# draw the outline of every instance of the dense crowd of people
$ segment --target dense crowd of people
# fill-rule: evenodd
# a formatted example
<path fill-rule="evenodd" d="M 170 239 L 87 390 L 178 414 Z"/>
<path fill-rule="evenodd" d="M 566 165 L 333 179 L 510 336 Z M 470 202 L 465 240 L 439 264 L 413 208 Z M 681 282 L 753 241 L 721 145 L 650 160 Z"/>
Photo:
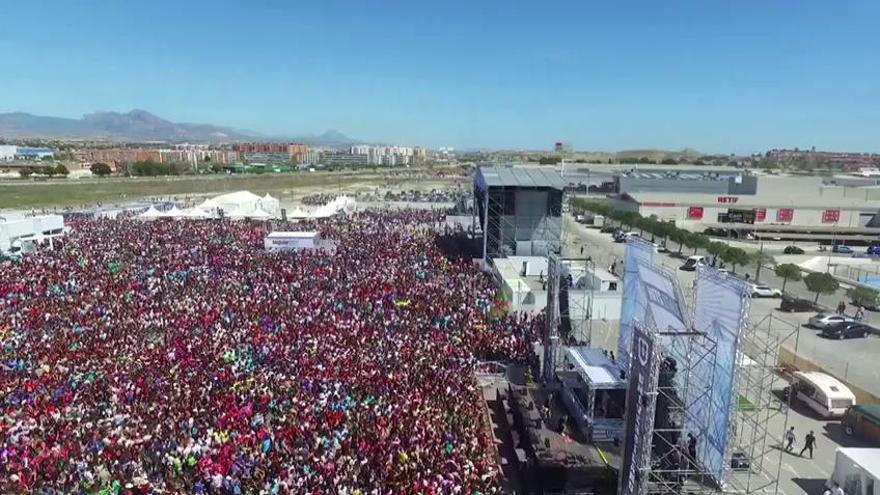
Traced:
<path fill-rule="evenodd" d="M 499 311 L 495 288 L 468 260 L 447 258 L 437 249 L 434 212 L 405 210 L 392 213 L 365 212 L 312 225 L 336 245 L 333 252 L 265 253 L 262 244 L 268 228 L 262 223 L 174 220 L 76 220 L 61 245 L 0 264 L 0 493 L 361 494 L 489 494 L 499 490 L 493 446 L 485 434 L 479 391 L 472 372 L 480 359 L 527 360 L 536 321 Z"/>

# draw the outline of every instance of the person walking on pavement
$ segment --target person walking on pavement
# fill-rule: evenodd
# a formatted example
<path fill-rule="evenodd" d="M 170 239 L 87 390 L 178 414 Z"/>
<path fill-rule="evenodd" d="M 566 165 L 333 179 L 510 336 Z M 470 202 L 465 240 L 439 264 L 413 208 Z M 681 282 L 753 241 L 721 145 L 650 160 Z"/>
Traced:
<path fill-rule="evenodd" d="M 863 307 L 859 306 L 856 311 L 855 316 L 855 320 L 859 322 L 863 321 L 864 316 L 864 312 Z"/>
<path fill-rule="evenodd" d="M 799 454 L 802 458 L 805 451 L 809 450 L 810 458 L 813 459 L 813 452 L 815 445 L 816 439 L 813 431 L 810 431 L 805 438 L 805 443 L 802 449 Z"/>
<path fill-rule="evenodd" d="M 785 444 L 784 451 L 787 452 L 792 452 L 794 443 L 796 439 L 793 425 L 784 435 Z"/>
<path fill-rule="evenodd" d="M 846 307 L 846 303 L 844 301 L 840 301 L 837 307 L 837 313 L 841 315 L 845 314 Z"/>

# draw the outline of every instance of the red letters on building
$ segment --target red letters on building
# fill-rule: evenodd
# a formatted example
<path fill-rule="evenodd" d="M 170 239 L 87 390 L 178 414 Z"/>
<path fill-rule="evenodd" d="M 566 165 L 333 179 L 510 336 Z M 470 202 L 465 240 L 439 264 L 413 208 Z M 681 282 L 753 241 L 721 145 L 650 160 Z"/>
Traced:
<path fill-rule="evenodd" d="M 734 196 L 720 196 L 716 199 L 718 203 L 727 204 L 734 204 L 738 202 L 739 198 Z"/>

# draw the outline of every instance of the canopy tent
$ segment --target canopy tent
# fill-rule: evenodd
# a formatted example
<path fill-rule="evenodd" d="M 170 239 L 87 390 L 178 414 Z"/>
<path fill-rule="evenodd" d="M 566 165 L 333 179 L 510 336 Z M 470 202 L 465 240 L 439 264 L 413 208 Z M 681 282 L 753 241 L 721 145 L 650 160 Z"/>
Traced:
<path fill-rule="evenodd" d="M 256 219 L 261 220 L 267 220 L 273 218 L 271 214 L 258 207 L 255 211 L 248 216 L 248 218 Z"/>
<path fill-rule="evenodd" d="M 237 210 L 232 212 L 228 215 L 228 218 L 236 220 L 248 219 L 263 220 L 267 220 L 273 218 L 273 216 L 260 208 L 250 211 Z"/>
<path fill-rule="evenodd" d="M 183 210 L 182 213 L 184 218 L 201 219 L 211 218 L 211 215 L 207 212 L 198 207 L 194 207 L 187 209 Z"/>
<path fill-rule="evenodd" d="M 261 197 L 248 191 L 238 191 L 218 196 L 205 201 L 199 206 L 203 208 L 207 206 L 211 209 L 222 210 L 225 216 L 240 218 L 245 218 L 249 217 L 254 218 L 254 214 L 259 210 L 263 212 L 260 216 L 266 213 L 271 217 L 278 216 L 280 209 L 280 202 L 267 194 L 265 197 Z"/>
<path fill-rule="evenodd" d="M 271 216 L 276 217 L 280 216 L 280 201 L 267 193 L 262 199 L 260 205 L 261 209 L 270 214 Z"/>
<path fill-rule="evenodd" d="M 288 217 L 291 218 L 299 219 L 310 218 L 311 216 L 310 214 L 299 207 L 296 207 L 292 212 L 288 214 Z"/>
<path fill-rule="evenodd" d="M 200 204 L 196 207 L 203 209 L 204 210 L 209 210 L 214 209 L 220 207 L 220 204 L 215 201 L 214 199 L 210 198 L 205 200 Z"/>
<path fill-rule="evenodd" d="M 173 218 L 183 218 L 187 216 L 184 212 L 184 211 L 180 209 L 175 205 L 169 210 L 169 211 L 165 213 L 165 216 Z"/>
<path fill-rule="evenodd" d="M 344 213 L 348 214 L 354 210 L 356 206 L 356 203 L 353 199 L 346 196 L 339 196 L 332 201 L 318 208 L 312 215 L 312 217 L 319 218 L 326 218 L 340 213 Z"/>
<path fill-rule="evenodd" d="M 152 219 L 161 218 L 165 216 L 165 214 L 158 210 L 152 205 L 146 210 L 146 211 L 138 215 L 138 218 L 148 220 Z"/>

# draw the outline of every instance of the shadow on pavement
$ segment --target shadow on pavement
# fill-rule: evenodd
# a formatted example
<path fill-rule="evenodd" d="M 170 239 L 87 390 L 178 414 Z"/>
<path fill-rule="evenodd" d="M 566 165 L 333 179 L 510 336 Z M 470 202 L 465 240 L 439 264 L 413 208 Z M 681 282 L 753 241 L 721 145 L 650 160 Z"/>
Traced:
<path fill-rule="evenodd" d="M 796 477 L 791 480 L 807 494 L 812 495 L 822 495 L 825 490 L 825 479 L 818 479 L 798 478 Z"/>
<path fill-rule="evenodd" d="M 865 442 L 860 440 L 854 436 L 847 435 L 844 430 L 843 425 L 839 423 L 825 423 L 823 433 L 825 437 L 836 444 L 841 447 L 871 447 Z"/>

